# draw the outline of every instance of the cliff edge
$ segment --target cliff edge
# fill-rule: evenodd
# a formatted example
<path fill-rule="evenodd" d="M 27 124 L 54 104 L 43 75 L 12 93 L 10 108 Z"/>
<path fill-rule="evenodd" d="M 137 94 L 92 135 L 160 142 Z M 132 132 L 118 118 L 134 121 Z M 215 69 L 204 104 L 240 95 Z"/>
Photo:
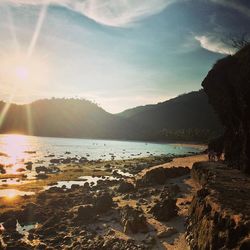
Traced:
<path fill-rule="evenodd" d="M 242 172 L 236 169 L 229 169 L 225 164 L 214 162 L 198 162 L 193 165 L 191 172 L 192 177 L 201 187 L 194 196 L 190 206 L 189 216 L 187 228 L 187 238 L 192 250 L 223 249 L 238 249 L 243 250 L 250 249 L 250 178 L 245 176 Z"/>

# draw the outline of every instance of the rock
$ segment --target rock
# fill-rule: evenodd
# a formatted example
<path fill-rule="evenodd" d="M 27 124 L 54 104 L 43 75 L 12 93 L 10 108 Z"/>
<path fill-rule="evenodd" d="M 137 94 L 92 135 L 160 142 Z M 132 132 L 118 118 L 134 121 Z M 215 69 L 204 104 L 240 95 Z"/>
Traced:
<path fill-rule="evenodd" d="M 63 164 L 67 164 L 71 163 L 71 158 L 64 158 L 66 159 L 62 159 L 61 162 Z"/>
<path fill-rule="evenodd" d="M 137 233 L 142 232 L 140 233 L 145 233 L 148 231 L 148 227 L 146 219 L 144 215 L 143 214 L 142 210 L 136 209 L 130 206 L 127 205 L 121 209 L 121 224 L 123 225 L 124 229 L 123 229 L 125 233 Z"/>
<path fill-rule="evenodd" d="M 152 207 L 149 211 L 155 218 L 161 221 L 167 221 L 171 219 L 177 215 L 177 209 L 178 209 L 176 205 L 176 199 L 175 199 L 168 197 L 164 198 L 166 199 L 161 200 Z"/>
<path fill-rule="evenodd" d="M 135 190 L 135 186 L 131 183 L 124 181 L 122 181 L 119 185 L 117 191 L 121 193 L 125 193 L 132 192 Z"/>
<path fill-rule="evenodd" d="M 39 179 L 47 179 L 48 177 L 49 176 L 44 173 L 38 173 L 40 174 L 36 175 L 36 178 Z"/>
<path fill-rule="evenodd" d="M 192 249 L 199 249 L 203 250 L 208 249 L 242 249 L 247 248 L 250 232 L 249 220 L 250 216 L 250 178 L 237 169 L 231 169 L 221 163 L 215 162 L 198 162 L 193 165 L 192 172 L 192 176 L 202 188 L 196 192 L 191 203 L 189 211 L 189 219 L 187 228 L 188 235 L 187 235 L 190 245 L 192 244 Z"/>
<path fill-rule="evenodd" d="M 111 195 L 107 194 L 109 193 L 105 193 L 100 195 L 96 198 L 95 203 L 95 209 L 97 213 L 104 213 L 110 210 L 113 205 L 113 201 Z"/>
<path fill-rule="evenodd" d="M 52 159 L 51 158 L 50 163 L 57 164 L 58 164 L 62 161 L 59 159 Z"/>
<path fill-rule="evenodd" d="M 0 174 L 5 174 L 6 172 L 5 167 L 4 169 L 4 165 L 0 164 Z"/>
<path fill-rule="evenodd" d="M 86 157 L 82 157 L 79 159 L 79 163 L 84 163 L 88 162 L 88 159 Z"/>
<path fill-rule="evenodd" d="M 47 173 L 48 172 L 48 168 L 44 166 L 39 166 L 35 168 L 35 169 L 38 174 L 42 172 L 43 173 Z"/>
<path fill-rule="evenodd" d="M 32 170 L 32 168 L 33 162 L 30 161 L 23 164 L 26 165 L 26 169 L 28 170 Z"/>
<path fill-rule="evenodd" d="M 93 205 L 92 204 L 89 204 L 85 205 L 79 206 L 77 213 L 76 221 L 81 221 L 79 222 L 87 223 L 93 221 L 96 216 L 96 213 Z"/>
<path fill-rule="evenodd" d="M 72 184 L 71 187 L 72 190 L 77 189 L 81 186 L 78 184 Z"/>
<path fill-rule="evenodd" d="M 3 224 L 4 229 L 8 231 L 14 231 L 16 230 L 17 220 L 14 218 L 10 218 L 6 220 Z"/>
<path fill-rule="evenodd" d="M 158 232 L 157 235 L 158 238 L 167 238 L 177 233 L 178 232 L 175 228 L 171 227 L 168 227 L 163 230 Z"/>
<path fill-rule="evenodd" d="M 137 180 L 136 185 L 140 187 L 144 186 L 155 185 L 161 185 L 165 183 L 167 179 L 174 178 L 189 174 L 190 170 L 188 167 L 171 167 L 173 168 L 156 167 L 158 168 L 154 168 L 146 172 L 142 177 Z"/>
<path fill-rule="evenodd" d="M 249 174 L 250 172 L 250 153 L 249 149 L 250 133 L 250 102 L 249 104 L 250 96 L 250 87 L 249 83 L 250 75 L 250 46 L 249 44 L 232 56 L 228 56 L 218 61 L 209 72 L 204 80 L 203 79 L 202 85 L 208 97 L 210 103 L 213 107 L 218 115 L 225 130 L 224 137 L 224 143 L 225 159 L 230 166 L 231 167 L 240 169 Z"/>
<path fill-rule="evenodd" d="M 18 172 L 22 172 L 27 171 L 23 168 L 19 168 L 15 171 Z"/>

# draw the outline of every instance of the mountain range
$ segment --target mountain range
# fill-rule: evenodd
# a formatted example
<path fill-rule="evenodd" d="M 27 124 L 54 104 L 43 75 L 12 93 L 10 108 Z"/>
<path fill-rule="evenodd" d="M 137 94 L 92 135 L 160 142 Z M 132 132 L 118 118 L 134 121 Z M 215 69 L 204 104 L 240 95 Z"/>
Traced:
<path fill-rule="evenodd" d="M 110 114 L 97 105 L 89 101 L 80 99 L 55 99 L 57 98 L 39 100 L 29 104 L 20 105 L 14 104 L 9 105 L 0 101 L 0 108 L 2 116 L 2 123 L 0 129 L 0 133 L 19 133 L 38 136 L 59 137 L 86 138 L 132 140 L 188 141 L 204 141 L 218 134 L 222 129 L 217 117 L 212 108 L 208 102 L 207 97 L 203 90 L 184 94 L 161 103 L 136 107 L 117 114 Z"/>

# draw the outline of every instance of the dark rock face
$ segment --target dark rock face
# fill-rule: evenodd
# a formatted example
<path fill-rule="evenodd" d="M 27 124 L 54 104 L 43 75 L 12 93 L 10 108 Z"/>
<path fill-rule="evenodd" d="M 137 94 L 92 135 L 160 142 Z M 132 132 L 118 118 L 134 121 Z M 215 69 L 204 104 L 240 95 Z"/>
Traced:
<path fill-rule="evenodd" d="M 126 233 L 137 233 L 141 232 L 146 233 L 148 230 L 148 228 L 145 216 L 144 216 L 142 211 L 138 209 L 136 209 L 127 205 L 128 206 L 123 207 L 121 211 L 121 224 L 123 225 L 125 234 Z"/>
<path fill-rule="evenodd" d="M 171 197 L 167 197 L 158 202 L 150 209 L 150 213 L 152 213 L 156 219 L 160 220 L 161 221 L 167 221 L 171 219 L 177 215 L 177 212 L 176 199 L 170 198 Z"/>
<path fill-rule="evenodd" d="M 234 55 L 227 57 L 217 62 L 215 65 L 205 78 L 202 84 L 211 104 L 212 104 L 222 123 L 225 128 L 225 140 L 224 144 L 225 150 L 225 160 L 233 167 L 238 168 L 250 174 L 250 44 Z"/>

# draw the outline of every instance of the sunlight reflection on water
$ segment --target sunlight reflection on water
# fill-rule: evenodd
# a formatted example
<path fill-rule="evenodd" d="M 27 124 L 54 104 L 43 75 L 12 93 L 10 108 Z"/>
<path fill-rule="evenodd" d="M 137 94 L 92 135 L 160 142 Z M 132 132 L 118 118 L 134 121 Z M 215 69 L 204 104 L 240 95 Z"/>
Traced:
<path fill-rule="evenodd" d="M 32 195 L 35 193 L 33 192 L 27 192 L 21 191 L 14 189 L 3 189 L 1 190 L 0 191 L 0 197 L 5 197 L 9 199 L 13 199 L 17 196 Z"/>

